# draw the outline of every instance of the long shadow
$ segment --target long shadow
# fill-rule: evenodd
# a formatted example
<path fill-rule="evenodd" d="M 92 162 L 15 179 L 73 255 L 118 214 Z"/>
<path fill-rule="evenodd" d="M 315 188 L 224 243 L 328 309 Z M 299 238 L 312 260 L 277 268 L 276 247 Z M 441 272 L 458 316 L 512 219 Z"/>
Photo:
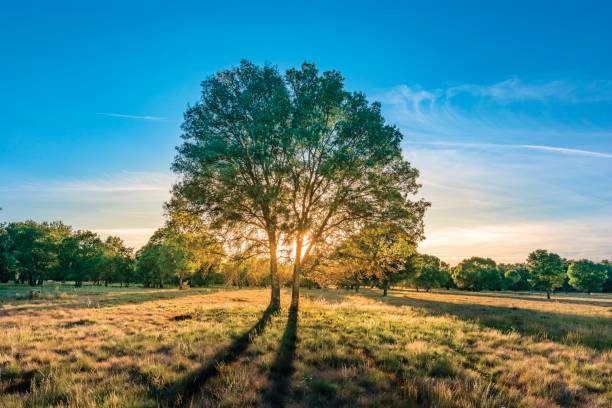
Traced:
<path fill-rule="evenodd" d="M 269 307 L 264 312 L 261 318 L 248 330 L 232 341 L 230 345 L 220 350 L 206 363 L 169 388 L 159 403 L 160 406 L 185 407 L 189 406 L 194 398 L 206 384 L 210 380 L 219 374 L 219 365 L 224 364 L 230 364 L 236 361 L 247 349 L 255 337 L 262 333 L 270 321 L 272 316 L 277 312 Z"/>
<path fill-rule="evenodd" d="M 31 301 L 23 301 L 23 304 L 15 303 L 12 298 L 6 303 L 15 305 L 9 311 L 5 311 L 0 310 L 0 316 L 5 316 L 38 310 L 64 309 L 99 308 L 121 306 L 131 304 L 139 304 L 153 301 L 177 299 L 187 297 L 194 297 L 208 295 L 218 292 L 219 288 L 199 288 L 194 290 L 183 290 L 185 291 L 174 290 L 142 289 L 137 292 L 131 292 L 127 291 L 123 292 L 93 293 L 65 292 L 69 295 L 76 295 L 76 299 L 52 299 L 50 300 L 42 299 Z"/>
<path fill-rule="evenodd" d="M 371 299 L 395 306 L 410 306 L 424 309 L 435 315 L 453 315 L 463 320 L 475 322 L 482 326 L 496 329 L 504 332 L 515 331 L 523 335 L 532 336 L 540 340 L 548 340 L 570 345 L 578 344 L 594 349 L 604 351 L 612 349 L 612 332 L 609 328 L 612 324 L 612 319 L 606 317 L 588 316 L 539 311 L 528 309 L 520 309 L 511 307 L 495 306 L 472 303 L 457 303 L 426 299 L 418 299 L 412 296 L 401 297 L 391 296 L 385 298 L 374 292 L 364 291 L 364 295 Z"/>
<path fill-rule="evenodd" d="M 265 391 L 263 396 L 265 404 L 271 407 L 285 407 L 285 399 L 289 391 L 290 383 L 290 378 L 293 371 L 293 362 L 295 358 L 298 324 L 298 311 L 295 309 L 290 309 L 287 324 L 276 355 L 272 365 L 268 379 L 270 384 L 269 389 Z"/>

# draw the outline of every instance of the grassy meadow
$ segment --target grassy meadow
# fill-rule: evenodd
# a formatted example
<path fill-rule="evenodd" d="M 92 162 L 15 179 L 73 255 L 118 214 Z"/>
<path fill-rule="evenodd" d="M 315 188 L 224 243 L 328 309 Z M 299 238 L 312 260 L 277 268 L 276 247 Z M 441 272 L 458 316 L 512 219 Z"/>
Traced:
<path fill-rule="evenodd" d="M 285 303 L 281 315 L 267 314 L 268 290 L 191 289 L 187 290 L 104 287 L 44 287 L 42 299 L 28 300 L 24 288 L 0 286 L 0 407 L 27 407 L 282 406 L 307 406 L 554 407 L 559 406 L 612 407 L 612 295 L 556 294 L 551 302 L 530 293 L 437 291 L 429 293 L 395 289 L 384 299 L 379 291 L 305 290 L 299 314 L 289 314 Z M 289 301 L 289 292 L 283 292 L 283 301 Z"/>

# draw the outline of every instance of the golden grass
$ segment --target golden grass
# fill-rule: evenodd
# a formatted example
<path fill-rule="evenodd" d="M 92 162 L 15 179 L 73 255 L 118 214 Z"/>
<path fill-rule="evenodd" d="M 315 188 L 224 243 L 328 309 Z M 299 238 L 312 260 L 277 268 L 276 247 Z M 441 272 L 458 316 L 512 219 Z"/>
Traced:
<path fill-rule="evenodd" d="M 49 300 L 3 300 L 0 311 L 0 407 L 78 406 L 82 407 L 171 406 L 185 394 L 191 406 L 251 406 L 284 404 L 288 406 L 430 406 L 434 407 L 563 406 L 607 407 L 612 405 L 611 297 L 579 295 L 558 297 L 550 303 L 527 294 L 393 291 L 387 300 L 372 290 L 358 294 L 333 290 L 306 291 L 297 319 L 288 318 L 287 312 L 261 319 L 268 301 L 268 290 L 148 290 L 140 288 L 121 289 L 117 288 Z M 244 336 L 259 321 L 261 325 Z"/>

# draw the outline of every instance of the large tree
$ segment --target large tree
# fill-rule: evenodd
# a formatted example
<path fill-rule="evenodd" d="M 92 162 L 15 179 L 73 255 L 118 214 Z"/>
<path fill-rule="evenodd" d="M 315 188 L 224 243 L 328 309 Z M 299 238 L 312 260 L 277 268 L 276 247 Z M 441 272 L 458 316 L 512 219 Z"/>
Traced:
<path fill-rule="evenodd" d="M 527 261 L 527 268 L 530 274 L 529 281 L 533 288 L 547 291 L 547 299 L 550 299 L 551 292 L 562 286 L 566 275 L 566 266 L 564 261 L 557 254 L 540 249 L 529 254 Z"/>
<path fill-rule="evenodd" d="M 589 293 L 595 291 L 601 291 L 608 277 L 607 268 L 602 264 L 598 264 L 586 259 L 582 259 L 582 260 L 571 262 L 568 269 L 567 274 L 569 278 L 569 284 L 578 290 Z"/>
<path fill-rule="evenodd" d="M 417 192 L 419 186 L 416 181 L 419 172 L 403 159 L 400 147 L 402 135 L 396 127 L 386 124 L 378 103 L 369 103 L 364 94 L 346 92 L 341 74 L 335 71 L 320 73 L 313 64 L 303 64 L 301 68 L 289 70 L 285 76 L 291 104 L 290 140 L 288 144 L 289 168 L 289 203 L 288 236 L 295 246 L 291 307 L 298 308 L 301 269 L 310 262 L 310 257 L 319 245 L 340 239 L 370 224 L 379 222 L 394 223 L 415 241 L 421 239 L 423 214 L 428 204 L 423 201 L 410 201 L 409 197 Z"/>
<path fill-rule="evenodd" d="M 280 306 L 280 287 L 277 270 L 277 254 L 284 208 L 282 198 L 288 165 L 287 148 L 289 113 L 289 94 L 282 76 L 274 67 L 260 67 L 244 60 L 238 67 L 217 73 L 203 82 L 201 100 L 186 111 L 183 127 L 183 142 L 172 167 L 182 178 L 174 187 L 174 198 L 169 205 L 171 209 L 177 201 L 184 208 L 204 218 L 212 228 L 220 231 L 219 237 L 241 239 L 246 245 L 265 246 L 270 257 L 271 291 L 271 308 L 278 310 Z"/>
<path fill-rule="evenodd" d="M 397 128 L 386 124 L 378 103 L 369 103 L 364 94 L 346 92 L 341 75 L 335 71 L 320 73 L 313 64 L 303 64 L 300 69 L 290 69 L 284 76 L 270 66 L 260 67 L 244 61 L 239 67 L 218 73 L 204 82 L 201 101 L 187 110 L 183 127 L 185 142 L 180 146 L 173 167 L 182 177 L 174 189 L 175 200 L 185 200 L 192 211 L 199 214 L 213 226 L 243 240 L 243 245 L 264 244 L 269 255 L 272 280 L 272 305 L 278 308 L 279 296 L 277 266 L 277 251 L 282 233 L 286 246 L 294 246 L 292 308 L 298 308 L 301 271 L 311 260 L 318 247 L 344 238 L 369 223 L 380 221 L 397 223 L 413 237 L 422 238 L 422 219 L 427 203 L 408 199 L 418 191 L 418 171 L 402 158 L 400 143 L 402 136 Z"/>

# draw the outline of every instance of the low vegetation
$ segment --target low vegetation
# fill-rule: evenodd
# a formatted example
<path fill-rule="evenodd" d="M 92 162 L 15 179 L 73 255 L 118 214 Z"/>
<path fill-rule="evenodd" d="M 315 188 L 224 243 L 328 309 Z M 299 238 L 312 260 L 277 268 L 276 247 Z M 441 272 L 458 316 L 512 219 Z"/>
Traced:
<path fill-rule="evenodd" d="M 612 296 L 567 294 L 557 295 L 552 302 L 529 294 L 509 292 L 483 292 L 390 290 L 387 298 L 368 288 L 357 294 L 343 290 L 305 290 L 299 314 L 289 313 L 285 302 L 282 314 L 266 313 L 269 297 L 268 290 L 160 289 L 105 287 L 57 287 L 58 297 L 31 300 L 14 298 L 21 287 L 1 286 L 0 353 L 0 407 L 84 406 L 238 406 L 242 405 L 355 406 L 505 407 L 562 406 L 605 407 L 612 405 Z M 289 292 L 284 292 L 283 301 L 289 300 Z"/>

